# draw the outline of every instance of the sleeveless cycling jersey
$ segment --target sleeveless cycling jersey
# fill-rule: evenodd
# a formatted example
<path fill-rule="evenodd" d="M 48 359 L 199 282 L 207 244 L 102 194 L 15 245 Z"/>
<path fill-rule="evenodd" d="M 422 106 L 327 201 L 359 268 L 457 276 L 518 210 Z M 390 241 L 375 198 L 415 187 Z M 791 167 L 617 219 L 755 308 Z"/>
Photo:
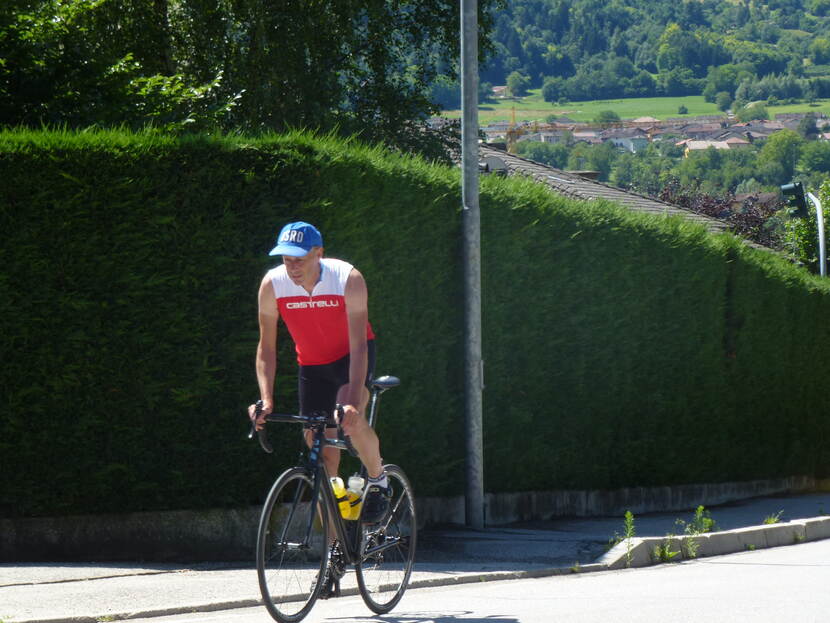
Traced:
<path fill-rule="evenodd" d="M 299 364 L 304 366 L 329 364 L 349 354 L 348 322 L 344 295 L 346 282 L 353 266 L 345 261 L 329 258 L 321 258 L 321 275 L 311 294 L 291 280 L 283 264 L 273 269 L 268 274 L 274 290 L 279 312 L 294 340 Z M 367 321 L 367 340 L 375 337 Z"/>

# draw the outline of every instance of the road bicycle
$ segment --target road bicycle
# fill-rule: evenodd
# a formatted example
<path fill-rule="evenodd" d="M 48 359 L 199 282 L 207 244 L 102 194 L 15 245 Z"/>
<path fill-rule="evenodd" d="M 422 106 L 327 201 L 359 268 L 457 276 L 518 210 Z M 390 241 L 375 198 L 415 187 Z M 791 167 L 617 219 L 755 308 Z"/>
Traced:
<path fill-rule="evenodd" d="M 266 422 L 298 423 L 311 430 L 312 441 L 306 457 L 301 455 L 300 465 L 288 469 L 277 478 L 264 503 L 258 529 L 256 552 L 256 563 L 260 589 L 265 606 L 273 618 L 281 623 L 297 623 L 309 613 L 317 599 L 344 594 L 354 594 L 355 590 L 341 592 L 340 581 L 349 565 L 354 565 L 358 590 L 367 606 L 376 614 L 386 614 L 397 605 L 406 590 L 412 570 L 416 546 L 417 528 L 413 490 L 403 470 L 394 464 L 384 465 L 392 492 L 388 513 L 377 523 L 345 519 L 342 515 L 325 466 L 321 459 L 323 447 L 332 447 L 358 455 L 338 425 L 336 439 L 327 437 L 326 428 L 338 424 L 332 414 L 316 412 L 309 415 L 273 414 L 266 416 Z M 401 383 L 396 377 L 382 376 L 372 381 L 369 387 L 371 394 L 368 423 L 374 427 L 380 394 Z M 264 429 L 256 432 L 263 450 L 273 452 Z M 360 474 L 366 483 L 366 470 L 362 467 Z M 256 429 L 252 422 L 250 438 Z"/>

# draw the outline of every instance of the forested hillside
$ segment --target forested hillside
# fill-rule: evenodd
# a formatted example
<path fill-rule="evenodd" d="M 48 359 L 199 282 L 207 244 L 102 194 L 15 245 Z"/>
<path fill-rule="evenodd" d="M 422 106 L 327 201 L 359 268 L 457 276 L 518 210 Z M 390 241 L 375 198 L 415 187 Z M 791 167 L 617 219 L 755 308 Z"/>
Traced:
<path fill-rule="evenodd" d="M 728 93 L 730 98 L 748 101 L 769 98 L 810 98 L 830 96 L 830 67 L 830 0 L 775 0 L 768 2 L 740 0 L 509 0 L 495 15 L 492 37 L 496 51 L 483 66 L 481 81 L 491 84 L 509 84 L 514 91 L 545 86 L 545 98 L 550 101 L 669 95 L 704 94 L 713 102 L 718 93 Z"/>

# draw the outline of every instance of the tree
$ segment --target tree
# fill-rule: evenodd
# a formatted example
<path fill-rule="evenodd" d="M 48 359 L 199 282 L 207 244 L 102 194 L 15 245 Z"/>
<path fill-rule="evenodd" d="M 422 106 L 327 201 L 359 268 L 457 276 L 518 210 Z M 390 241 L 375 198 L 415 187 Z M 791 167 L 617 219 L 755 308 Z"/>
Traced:
<path fill-rule="evenodd" d="M 769 118 L 766 108 L 763 104 L 757 103 L 742 107 L 736 111 L 736 115 L 741 122 L 745 122 L 758 119 L 758 120 L 767 119 Z"/>
<path fill-rule="evenodd" d="M 478 97 L 480 102 L 487 102 L 493 99 L 493 86 L 490 82 L 480 81 L 478 89 Z"/>
<path fill-rule="evenodd" d="M 830 12 L 830 0 L 813 0 L 810 5 L 810 9 L 813 14 L 817 16 L 827 16 Z"/>
<path fill-rule="evenodd" d="M 777 164 L 781 166 L 783 178 L 778 183 L 783 183 L 792 177 L 805 143 L 804 139 L 792 130 L 784 129 L 774 133 L 767 139 L 760 152 L 757 161 L 759 166 L 763 167 L 770 164 Z"/>
<path fill-rule="evenodd" d="M 559 100 L 563 91 L 565 80 L 559 77 L 546 77 L 543 83 L 542 92 L 543 99 L 548 102 L 555 102 Z"/>
<path fill-rule="evenodd" d="M 658 89 L 663 95 L 672 96 L 678 96 L 698 94 L 703 87 L 703 80 L 694 78 L 692 71 L 690 69 L 682 67 L 677 67 L 667 71 L 663 71 L 658 74 Z"/>
<path fill-rule="evenodd" d="M 593 123 L 603 125 L 612 125 L 620 122 L 621 120 L 619 115 L 615 112 L 611 110 L 605 110 L 597 113 L 593 119 Z"/>
<path fill-rule="evenodd" d="M 826 173 L 830 173 L 830 142 L 820 141 L 811 141 L 804 145 L 801 153 L 801 157 L 799 161 L 799 169 L 805 172 L 812 172 L 816 171 Z"/>
<path fill-rule="evenodd" d="M 688 108 L 684 105 L 680 105 L 678 108 L 678 114 L 683 115 L 689 114 L 688 113 Z"/>
<path fill-rule="evenodd" d="M 732 104 L 732 98 L 730 94 L 726 91 L 722 91 L 716 94 L 715 101 L 716 105 L 719 110 L 725 112 L 729 109 Z"/>
<path fill-rule="evenodd" d="M 512 96 L 519 97 L 526 95 L 530 85 L 530 79 L 523 74 L 517 71 L 513 71 L 507 78 L 507 89 Z"/>
<path fill-rule="evenodd" d="M 461 92 L 459 82 L 441 74 L 432 84 L 431 89 L 431 100 L 443 110 L 458 110 L 461 106 Z"/>
<path fill-rule="evenodd" d="M 519 141 L 516 145 L 516 153 L 531 160 L 562 169 L 565 167 L 568 161 L 569 151 L 568 147 L 563 143 L 544 143 L 536 141 Z"/>
<path fill-rule="evenodd" d="M 800 120 L 796 131 L 804 138 L 808 140 L 815 139 L 819 133 L 814 113 L 809 112 Z"/>
<path fill-rule="evenodd" d="M 809 46 L 809 55 L 814 64 L 823 64 L 830 61 L 830 40 L 823 37 L 816 37 Z"/>
<path fill-rule="evenodd" d="M 610 143 L 606 143 L 599 145 L 589 145 L 583 142 L 579 142 L 573 147 L 569 155 L 567 168 L 573 170 L 588 170 L 599 171 L 599 180 L 608 181 L 614 162 L 618 155 L 616 148 Z"/>
<path fill-rule="evenodd" d="M 408 0 L 404 3 L 325 0 L 313 3 L 253 0 L 119 0 L 91 2 L 87 0 L 3 0 L 0 9 L 0 124 L 139 125 L 164 117 L 181 124 L 212 113 L 221 127 L 248 130 L 281 130 L 291 127 L 334 129 L 372 141 L 384 141 L 406 149 L 425 144 L 428 135 L 419 121 L 438 111 L 428 88 L 441 72 L 455 80 L 454 62 L 459 53 L 456 6 L 439 0 Z M 482 55 L 491 47 L 487 34 L 492 25 L 491 0 L 480 2 Z"/>

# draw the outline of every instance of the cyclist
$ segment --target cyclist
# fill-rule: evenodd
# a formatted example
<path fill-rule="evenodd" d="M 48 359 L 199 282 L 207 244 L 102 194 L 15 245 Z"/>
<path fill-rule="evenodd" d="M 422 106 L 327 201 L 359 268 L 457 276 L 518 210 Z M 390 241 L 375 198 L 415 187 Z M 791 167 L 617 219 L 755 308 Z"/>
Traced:
<path fill-rule="evenodd" d="M 368 473 L 368 485 L 362 511 L 363 520 L 370 523 L 380 521 L 386 513 L 391 495 L 382 465 L 378 437 L 366 420 L 365 410 L 369 397 L 367 386 L 372 377 L 375 356 L 374 334 L 368 320 L 367 290 L 364 278 L 358 270 L 345 261 L 323 257 L 323 242 L 319 229 L 301 220 L 284 225 L 269 256 L 282 256 L 283 264 L 268 271 L 262 280 L 259 291 L 259 318 L 260 336 L 256 358 L 256 373 L 264 409 L 255 424 L 258 430 L 264 426 L 265 416 L 273 410 L 273 390 L 276 371 L 277 320 L 282 317 L 295 343 L 299 367 L 298 372 L 300 412 L 305 415 L 317 411 L 333 412 L 337 403 L 343 406 L 342 429 L 349 437 Z M 323 452 L 323 460 L 329 475 L 336 476 L 339 468 L 340 452 L 328 446 Z M 251 404 L 249 415 L 253 420 L 255 407 Z M 306 440 L 310 443 L 310 431 L 306 431 Z"/>

